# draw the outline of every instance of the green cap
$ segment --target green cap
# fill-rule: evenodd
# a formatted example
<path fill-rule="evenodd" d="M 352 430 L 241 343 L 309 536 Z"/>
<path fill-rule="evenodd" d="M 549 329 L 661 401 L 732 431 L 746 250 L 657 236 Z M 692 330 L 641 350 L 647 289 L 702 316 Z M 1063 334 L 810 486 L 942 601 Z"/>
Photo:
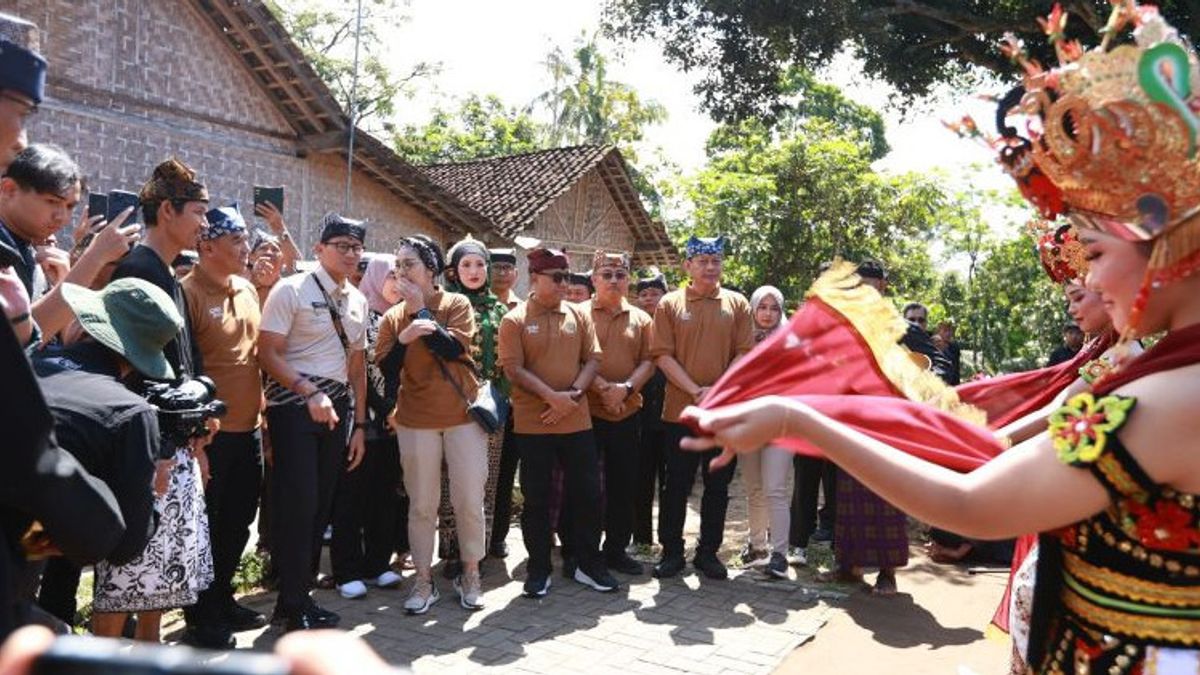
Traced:
<path fill-rule="evenodd" d="M 62 296 L 75 314 L 84 330 L 100 343 L 124 357 L 137 370 L 150 379 L 169 380 L 174 379 L 174 371 L 164 355 L 163 348 L 176 337 L 185 324 L 171 297 L 158 287 L 145 280 L 134 278 L 124 278 L 109 283 L 103 290 L 96 291 L 71 283 L 62 283 Z"/>

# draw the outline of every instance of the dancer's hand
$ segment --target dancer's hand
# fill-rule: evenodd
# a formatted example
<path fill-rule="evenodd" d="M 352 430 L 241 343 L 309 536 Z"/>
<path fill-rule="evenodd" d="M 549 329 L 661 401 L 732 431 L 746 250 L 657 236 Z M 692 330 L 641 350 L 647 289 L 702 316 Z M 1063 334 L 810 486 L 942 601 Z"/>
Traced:
<path fill-rule="evenodd" d="M 686 450 L 705 451 L 722 447 L 738 452 L 747 452 L 757 450 L 774 440 L 788 435 L 787 421 L 795 404 L 791 401 L 780 397 L 768 396 L 714 410 L 704 410 L 691 406 L 684 410 L 683 417 L 695 420 L 700 429 L 710 436 L 699 438 L 684 438 L 682 445 Z"/>

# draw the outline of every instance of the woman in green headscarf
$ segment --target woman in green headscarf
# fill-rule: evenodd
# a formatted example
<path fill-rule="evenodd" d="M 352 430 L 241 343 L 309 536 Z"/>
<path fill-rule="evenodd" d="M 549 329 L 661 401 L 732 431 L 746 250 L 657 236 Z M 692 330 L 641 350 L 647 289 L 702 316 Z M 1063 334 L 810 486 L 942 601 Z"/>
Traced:
<path fill-rule="evenodd" d="M 471 347 L 473 360 L 478 364 L 483 378 L 495 382 L 506 397 L 509 392 L 509 384 L 498 364 L 499 323 L 509 308 L 490 291 L 489 270 L 490 257 L 486 246 L 469 236 L 451 247 L 448 252 L 449 263 L 444 273 L 446 290 L 468 296 L 474 309 L 477 329 Z M 501 454 L 505 431 L 502 429 L 488 436 L 488 455 L 489 469 L 485 492 L 485 512 L 489 551 L 495 554 L 504 549 L 503 542 L 492 542 L 493 514 Z M 439 513 L 441 541 L 445 543 L 441 557 L 448 561 L 444 574 L 457 573 L 458 546 L 454 532 L 453 513 L 448 500 L 448 491 L 444 485 L 442 505 Z"/>

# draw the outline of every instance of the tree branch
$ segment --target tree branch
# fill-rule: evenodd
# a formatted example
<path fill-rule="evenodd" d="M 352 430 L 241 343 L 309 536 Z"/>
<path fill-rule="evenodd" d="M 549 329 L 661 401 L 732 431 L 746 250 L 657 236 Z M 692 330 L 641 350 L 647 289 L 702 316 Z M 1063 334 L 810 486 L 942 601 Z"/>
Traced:
<path fill-rule="evenodd" d="M 1003 20 L 984 17 L 969 13 L 953 11 L 916 2 L 915 0 L 895 0 L 890 7 L 883 7 L 863 14 L 866 20 L 887 19 L 896 16 L 916 16 L 929 19 L 973 33 L 990 33 L 1009 28 L 1009 23 Z"/>

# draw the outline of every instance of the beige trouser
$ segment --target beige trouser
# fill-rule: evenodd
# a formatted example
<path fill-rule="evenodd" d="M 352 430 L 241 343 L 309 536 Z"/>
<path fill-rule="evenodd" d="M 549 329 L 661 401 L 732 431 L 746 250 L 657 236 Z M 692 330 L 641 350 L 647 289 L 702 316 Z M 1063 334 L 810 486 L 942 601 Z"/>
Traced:
<path fill-rule="evenodd" d="M 461 425 L 444 429 L 413 429 L 399 425 L 397 435 L 405 487 L 410 501 L 408 521 L 409 541 L 414 565 L 420 573 L 427 573 L 432 565 L 441 489 L 441 469 L 444 458 L 448 471 L 451 502 L 456 520 L 461 560 L 476 563 L 484 557 L 485 549 L 484 493 L 488 474 L 487 436 L 474 421 Z"/>
<path fill-rule="evenodd" d="M 784 448 L 769 446 L 758 452 L 746 453 L 738 456 L 738 467 L 741 472 L 748 499 L 750 546 L 756 550 L 768 549 L 772 552 L 786 554 L 790 529 L 790 512 L 791 496 L 787 489 L 787 482 L 792 469 L 793 453 Z"/>

